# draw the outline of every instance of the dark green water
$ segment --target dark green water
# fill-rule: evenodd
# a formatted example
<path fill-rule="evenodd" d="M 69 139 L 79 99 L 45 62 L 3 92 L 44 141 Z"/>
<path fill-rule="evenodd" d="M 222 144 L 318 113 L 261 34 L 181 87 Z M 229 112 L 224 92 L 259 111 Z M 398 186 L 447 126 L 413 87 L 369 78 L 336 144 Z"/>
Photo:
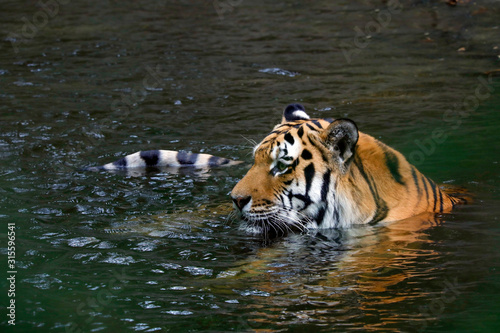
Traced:
<path fill-rule="evenodd" d="M 500 69 L 500 3 L 496 1 L 462 1 L 454 8 L 441 1 L 282 1 L 175 1 L 63 1 L 46 15 L 37 1 L 3 2 L 0 11 L 0 208 L 2 332 L 157 332 L 247 332 L 344 332 L 348 331 L 441 332 L 497 332 L 500 326 L 500 186 L 499 182 L 500 130 L 500 80 L 492 71 Z M 250 166 L 252 145 L 246 140 L 260 140 L 280 120 L 282 109 L 291 102 L 302 102 L 313 117 L 352 117 L 361 129 L 401 151 L 424 173 L 438 182 L 464 186 L 475 196 L 474 203 L 432 221 L 409 220 L 395 223 L 285 237 L 270 244 L 242 232 L 227 217 L 231 209 L 228 193 Z M 208 173 L 191 172 L 136 175 L 80 172 L 82 167 L 110 162 L 128 153 L 153 148 L 193 150 L 243 160 L 245 164 Z M 9 222 L 15 226 L 15 296 L 9 296 L 8 237 Z M 9 326 L 5 308 L 15 299 L 15 326 Z"/>

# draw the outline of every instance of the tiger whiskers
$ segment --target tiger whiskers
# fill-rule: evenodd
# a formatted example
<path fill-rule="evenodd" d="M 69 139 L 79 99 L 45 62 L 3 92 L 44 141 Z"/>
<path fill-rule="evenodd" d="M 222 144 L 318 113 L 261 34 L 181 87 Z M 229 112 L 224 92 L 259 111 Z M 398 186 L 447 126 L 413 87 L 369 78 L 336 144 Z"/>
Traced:
<path fill-rule="evenodd" d="M 242 135 L 240 136 L 242 137 L 248 142 L 252 145 L 252 148 L 256 146 L 257 146 L 258 143 L 255 140 L 251 139 L 248 138 Z"/>
<path fill-rule="evenodd" d="M 294 209 L 288 208 L 279 208 L 280 218 L 286 219 L 288 225 L 298 228 L 301 232 L 306 231 L 309 229 L 308 225 L 315 222 L 310 217 L 299 211 Z"/>
<path fill-rule="evenodd" d="M 286 230 L 291 231 L 290 227 L 287 224 L 284 220 L 280 219 L 272 219 L 268 221 L 269 225 L 274 229 L 275 234 L 283 235 L 286 234 Z M 278 232 L 278 228 L 279 230 L 281 232 Z"/>
<path fill-rule="evenodd" d="M 246 230 L 253 233 L 261 233 L 266 238 L 272 236 L 284 235 L 295 232 L 304 232 L 309 229 L 308 225 L 314 221 L 302 213 L 292 209 L 280 208 L 276 208 L 266 212 L 258 212 L 248 213 L 241 219 L 246 222 Z"/>
<path fill-rule="evenodd" d="M 251 139 L 248 138 L 242 135 L 240 136 L 245 139 L 248 143 L 250 143 L 251 146 L 249 147 L 251 150 L 252 151 L 247 154 L 248 155 L 253 154 L 255 150 L 255 146 L 256 148 L 258 144 L 255 140 Z"/>
<path fill-rule="evenodd" d="M 240 217 L 238 213 L 234 210 L 233 210 L 227 215 L 226 220 L 224 223 L 226 225 L 228 224 L 236 221 L 239 220 Z"/>

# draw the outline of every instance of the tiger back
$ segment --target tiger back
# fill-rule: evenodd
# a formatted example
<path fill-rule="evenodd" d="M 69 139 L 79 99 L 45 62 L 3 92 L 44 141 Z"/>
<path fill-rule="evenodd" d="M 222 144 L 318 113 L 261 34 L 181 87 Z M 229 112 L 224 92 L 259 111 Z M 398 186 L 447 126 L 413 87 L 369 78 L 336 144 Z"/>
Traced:
<path fill-rule="evenodd" d="M 285 110 L 282 120 L 264 140 L 254 148 L 254 165 L 233 189 L 231 193 L 235 208 L 249 232 L 282 233 L 292 230 L 302 230 L 312 228 L 348 227 L 354 224 L 401 220 L 427 212 L 446 213 L 462 200 L 446 193 L 409 163 L 402 154 L 369 135 L 359 132 L 355 123 L 348 119 L 311 119 L 300 104 L 291 104 Z"/>

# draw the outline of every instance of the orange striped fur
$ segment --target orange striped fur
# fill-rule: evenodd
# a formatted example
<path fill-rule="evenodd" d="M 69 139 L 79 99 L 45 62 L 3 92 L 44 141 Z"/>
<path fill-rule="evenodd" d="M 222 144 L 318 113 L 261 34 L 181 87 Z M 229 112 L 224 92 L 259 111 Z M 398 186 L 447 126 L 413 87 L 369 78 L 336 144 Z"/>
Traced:
<path fill-rule="evenodd" d="M 356 224 L 401 220 L 427 212 L 446 213 L 463 200 L 448 194 L 408 162 L 402 154 L 369 135 L 359 132 L 355 123 L 347 119 L 310 119 L 301 105 L 294 104 L 286 107 L 282 122 L 254 149 L 254 165 L 234 188 L 231 194 L 236 210 L 245 222 L 247 230 L 253 232 L 276 233 L 313 228 L 347 227 Z"/>

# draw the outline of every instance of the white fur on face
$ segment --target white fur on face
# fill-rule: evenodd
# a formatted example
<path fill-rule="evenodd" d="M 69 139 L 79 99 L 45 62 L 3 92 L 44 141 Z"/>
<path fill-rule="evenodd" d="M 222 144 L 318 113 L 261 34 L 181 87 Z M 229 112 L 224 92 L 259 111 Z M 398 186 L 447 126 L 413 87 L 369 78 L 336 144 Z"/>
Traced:
<path fill-rule="evenodd" d="M 302 149 L 302 145 L 298 139 L 294 137 L 294 141 L 293 145 L 286 141 L 283 141 L 280 145 L 275 147 L 271 153 L 271 158 L 272 156 L 273 161 L 270 166 L 270 171 L 280 162 L 285 164 L 290 165 L 298 158 L 300 154 Z"/>

